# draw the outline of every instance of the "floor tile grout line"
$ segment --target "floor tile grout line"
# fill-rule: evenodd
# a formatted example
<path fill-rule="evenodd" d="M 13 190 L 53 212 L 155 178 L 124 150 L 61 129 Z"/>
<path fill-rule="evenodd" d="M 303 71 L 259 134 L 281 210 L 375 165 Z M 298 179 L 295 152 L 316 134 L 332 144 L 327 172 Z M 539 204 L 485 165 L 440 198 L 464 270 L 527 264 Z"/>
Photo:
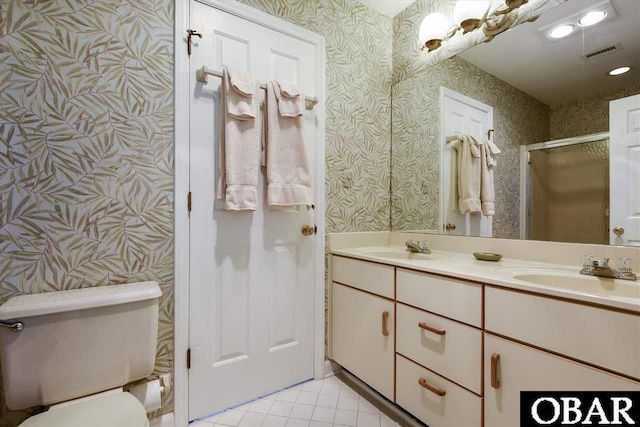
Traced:
<path fill-rule="evenodd" d="M 189 424 L 199 421 L 203 421 L 216 415 L 221 414 L 229 410 L 235 409 L 242 406 L 265 398 L 279 393 L 281 392 L 315 380 L 314 378 L 311 378 L 297 383 L 277 390 L 261 396 L 254 398 L 250 400 L 227 408 L 217 411 L 213 413 L 193 420 L 188 423 Z"/>

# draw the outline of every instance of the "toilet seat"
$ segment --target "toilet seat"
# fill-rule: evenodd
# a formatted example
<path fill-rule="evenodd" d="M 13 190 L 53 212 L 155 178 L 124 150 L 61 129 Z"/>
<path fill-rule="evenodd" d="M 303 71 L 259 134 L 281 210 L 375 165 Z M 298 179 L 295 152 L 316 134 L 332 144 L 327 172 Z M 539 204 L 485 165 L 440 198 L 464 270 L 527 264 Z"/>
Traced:
<path fill-rule="evenodd" d="M 22 423 L 19 427 L 148 427 L 149 425 L 145 410 L 141 403 L 132 394 L 125 392 L 109 394 L 62 407 L 53 409 L 29 418 Z"/>

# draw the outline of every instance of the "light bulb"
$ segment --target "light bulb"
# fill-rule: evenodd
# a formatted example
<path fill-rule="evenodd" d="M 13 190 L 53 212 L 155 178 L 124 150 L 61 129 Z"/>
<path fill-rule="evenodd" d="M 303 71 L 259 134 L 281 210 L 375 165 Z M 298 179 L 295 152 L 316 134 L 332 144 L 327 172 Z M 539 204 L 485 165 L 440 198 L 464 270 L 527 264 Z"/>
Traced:
<path fill-rule="evenodd" d="M 462 27 L 465 33 L 473 30 L 479 27 L 481 18 L 484 16 L 489 4 L 489 0 L 458 0 L 455 6 L 454 13 L 454 22 Z"/>
<path fill-rule="evenodd" d="M 606 11 L 591 11 L 586 14 L 579 20 L 578 25 L 585 27 L 588 26 L 594 25 L 604 20 L 607 15 Z"/>
<path fill-rule="evenodd" d="M 623 66 L 612 70 L 609 72 L 609 75 L 614 76 L 620 75 L 630 71 L 631 67 L 627 66 Z"/>
<path fill-rule="evenodd" d="M 433 13 L 426 16 L 421 23 L 419 31 L 419 40 L 422 45 L 426 45 L 430 41 L 441 41 L 445 36 L 449 27 L 449 21 L 442 13 Z M 437 46 L 432 48 L 428 47 L 430 51 L 438 47 Z"/>
<path fill-rule="evenodd" d="M 565 37 L 572 33 L 575 27 L 574 26 L 569 24 L 567 24 L 556 27 L 549 32 L 549 36 L 556 39 Z"/>

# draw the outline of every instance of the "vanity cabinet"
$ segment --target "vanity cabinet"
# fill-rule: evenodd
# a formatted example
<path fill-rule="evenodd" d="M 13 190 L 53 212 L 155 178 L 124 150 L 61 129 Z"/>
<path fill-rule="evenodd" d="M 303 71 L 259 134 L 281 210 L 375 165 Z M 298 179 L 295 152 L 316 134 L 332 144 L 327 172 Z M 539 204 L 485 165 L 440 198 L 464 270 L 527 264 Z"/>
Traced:
<path fill-rule="evenodd" d="M 484 341 L 484 427 L 494 427 L 517 426 L 520 422 L 520 391 L 603 391 L 608 390 L 631 391 L 640 389 L 640 383 L 550 353 L 495 336 L 485 332 Z"/>
<path fill-rule="evenodd" d="M 388 398 L 431 427 L 457 427 L 468 426 L 499 427 L 520 425 L 520 391 L 594 391 L 603 390 L 640 391 L 640 315 L 561 299 L 371 262 L 333 256 L 332 343 L 332 358 Z"/>
<path fill-rule="evenodd" d="M 577 303 L 487 286 L 485 290 L 485 330 L 521 341 L 635 378 L 640 380 L 640 316 Z"/>
<path fill-rule="evenodd" d="M 334 257 L 333 262 L 334 271 L 332 289 L 332 358 L 337 362 L 390 400 L 394 399 L 395 318 L 394 300 L 379 295 L 390 295 L 393 299 L 394 289 L 394 271 L 393 267 L 344 258 Z"/>

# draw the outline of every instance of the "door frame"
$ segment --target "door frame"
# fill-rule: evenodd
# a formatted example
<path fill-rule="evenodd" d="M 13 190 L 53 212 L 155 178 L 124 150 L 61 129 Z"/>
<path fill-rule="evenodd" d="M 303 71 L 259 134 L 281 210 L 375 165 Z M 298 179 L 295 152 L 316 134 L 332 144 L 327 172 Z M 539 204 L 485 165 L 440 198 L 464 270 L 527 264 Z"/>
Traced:
<path fill-rule="evenodd" d="M 315 45 L 317 49 L 316 58 L 316 96 L 320 101 L 314 108 L 318 124 L 314 156 L 314 177 L 313 182 L 315 198 L 314 218 L 317 232 L 314 244 L 314 363 L 314 378 L 324 378 L 325 302 L 324 266 L 325 262 L 325 56 L 325 40 L 323 36 L 297 26 L 284 20 L 235 1 L 227 0 L 180 0 L 175 2 L 174 63 L 174 117 L 175 123 L 174 218 L 174 380 L 174 417 L 176 426 L 187 425 L 189 395 L 187 361 L 186 355 L 189 344 L 190 291 L 189 260 L 189 236 L 190 226 L 187 202 L 189 187 L 189 151 L 190 147 L 189 113 L 190 109 L 189 68 L 186 40 L 191 2 L 196 1 L 298 39 Z"/>
<path fill-rule="evenodd" d="M 446 219 L 444 198 L 445 186 L 445 180 L 443 172 L 444 158 L 444 150 L 449 149 L 446 139 L 448 135 L 445 135 L 444 124 L 444 106 L 445 98 L 448 97 L 488 114 L 488 118 L 487 125 L 488 129 L 493 129 L 493 106 L 488 105 L 448 88 L 440 85 L 439 108 L 440 108 L 439 115 L 440 140 L 439 145 L 439 163 L 440 167 L 439 182 L 439 234 L 446 234 L 443 232 Z M 492 222 L 493 224 L 493 216 L 484 217 L 484 214 L 481 218 L 481 237 L 492 237 L 493 233 Z M 488 236 L 484 235 L 488 233 Z"/>

